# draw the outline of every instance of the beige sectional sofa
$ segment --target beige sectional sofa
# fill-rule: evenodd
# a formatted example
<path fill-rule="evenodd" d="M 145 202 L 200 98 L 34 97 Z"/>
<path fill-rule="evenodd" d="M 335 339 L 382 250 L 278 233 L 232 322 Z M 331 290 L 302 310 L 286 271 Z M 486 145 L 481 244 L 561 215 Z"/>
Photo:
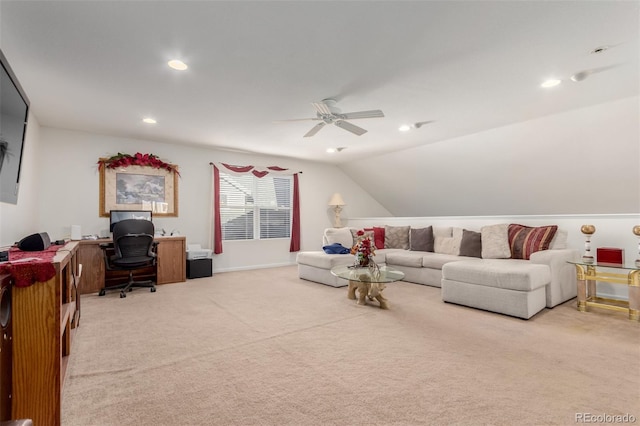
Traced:
<path fill-rule="evenodd" d="M 550 236 L 547 227 L 530 228 L 512 224 L 497 224 L 474 231 L 452 227 L 431 227 L 431 244 L 418 241 L 418 237 L 428 239 L 430 234 L 424 232 L 427 228 L 412 229 L 408 227 L 385 227 L 385 248 L 377 249 L 374 260 L 380 265 L 388 265 L 405 273 L 404 281 L 442 288 L 443 301 L 501 313 L 527 319 L 546 307 L 551 308 L 576 296 L 575 268 L 566 262 L 579 259 L 579 251 L 566 248 L 567 233 L 562 230 L 553 230 L 553 237 L 542 243 L 543 249 L 536 251 L 528 237 Z M 347 282 L 332 275 L 329 270 L 334 266 L 354 263 L 354 256 L 347 254 L 328 254 L 323 251 L 308 251 L 297 254 L 299 278 L 337 287 L 347 286 Z M 349 248 L 353 243 L 356 230 L 348 228 L 327 228 L 323 236 L 323 246 L 336 243 Z M 399 240 L 392 238 L 399 233 L 403 236 Z M 527 253 L 518 252 L 524 247 Z M 518 259 L 511 256 L 527 258 Z"/>

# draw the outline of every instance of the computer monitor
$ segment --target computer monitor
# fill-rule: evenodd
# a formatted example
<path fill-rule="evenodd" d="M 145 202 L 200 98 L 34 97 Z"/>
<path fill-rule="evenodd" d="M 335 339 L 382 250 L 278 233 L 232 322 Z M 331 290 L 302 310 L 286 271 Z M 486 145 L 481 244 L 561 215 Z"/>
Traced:
<path fill-rule="evenodd" d="M 130 219 L 147 220 L 152 221 L 152 211 L 138 210 L 110 210 L 110 232 L 114 232 L 113 231 L 115 224 L 123 220 Z"/>

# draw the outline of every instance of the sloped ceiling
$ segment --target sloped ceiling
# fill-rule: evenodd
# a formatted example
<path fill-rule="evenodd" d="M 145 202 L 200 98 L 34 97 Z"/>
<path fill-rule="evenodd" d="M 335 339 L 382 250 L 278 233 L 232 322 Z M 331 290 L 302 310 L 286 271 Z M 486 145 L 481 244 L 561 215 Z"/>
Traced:
<path fill-rule="evenodd" d="M 639 3 L 634 1 L 454 1 L 394 2 L 268 1 L 200 2 L 178 1 L 1 1 L 0 6 L 0 45 L 31 100 L 32 110 L 42 125 L 111 135 L 197 145 L 336 163 L 427 144 L 510 124 L 638 94 Z M 315 116 L 311 103 L 334 97 L 343 112 L 382 109 L 386 117 L 356 121 L 369 132 L 359 137 L 331 125 L 310 139 L 302 137 L 316 122 L 273 123 L 277 120 Z M 165 63 L 174 57 L 184 60 L 190 68 L 181 74 L 168 68 Z M 562 80 L 561 86 L 542 90 L 540 83 L 551 76 Z M 400 124 L 430 122 L 403 134 L 397 131 Z M 568 80 L 573 74 L 588 71 L 587 79 L 578 83 Z M 345 148 L 338 155 L 324 153 L 329 146 Z M 149 127 L 140 121 L 149 115 L 159 122 Z M 598 46 L 609 46 L 602 54 L 589 53 Z"/>

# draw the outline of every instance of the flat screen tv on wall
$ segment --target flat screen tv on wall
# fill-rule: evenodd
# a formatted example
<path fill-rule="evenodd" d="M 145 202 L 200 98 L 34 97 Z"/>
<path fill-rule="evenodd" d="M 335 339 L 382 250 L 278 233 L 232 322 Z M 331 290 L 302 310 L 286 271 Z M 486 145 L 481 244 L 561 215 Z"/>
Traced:
<path fill-rule="evenodd" d="M 0 50 L 0 177 L 0 202 L 17 204 L 22 158 L 30 103 L 24 91 L 19 83 L 2 51 Z"/>

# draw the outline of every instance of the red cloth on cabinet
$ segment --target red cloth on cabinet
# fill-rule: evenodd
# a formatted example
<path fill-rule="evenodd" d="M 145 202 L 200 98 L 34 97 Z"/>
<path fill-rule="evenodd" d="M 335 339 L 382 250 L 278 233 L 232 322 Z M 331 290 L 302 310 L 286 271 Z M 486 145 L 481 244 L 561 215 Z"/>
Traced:
<path fill-rule="evenodd" d="M 53 245 L 42 251 L 23 251 L 17 248 L 13 247 L 9 250 L 9 261 L 5 263 L 0 264 L 0 273 L 7 273 L 11 275 L 16 287 L 26 287 L 32 285 L 37 282 L 45 282 L 54 277 L 57 272 L 53 264 L 53 259 L 56 253 L 62 246 L 57 245 Z"/>

